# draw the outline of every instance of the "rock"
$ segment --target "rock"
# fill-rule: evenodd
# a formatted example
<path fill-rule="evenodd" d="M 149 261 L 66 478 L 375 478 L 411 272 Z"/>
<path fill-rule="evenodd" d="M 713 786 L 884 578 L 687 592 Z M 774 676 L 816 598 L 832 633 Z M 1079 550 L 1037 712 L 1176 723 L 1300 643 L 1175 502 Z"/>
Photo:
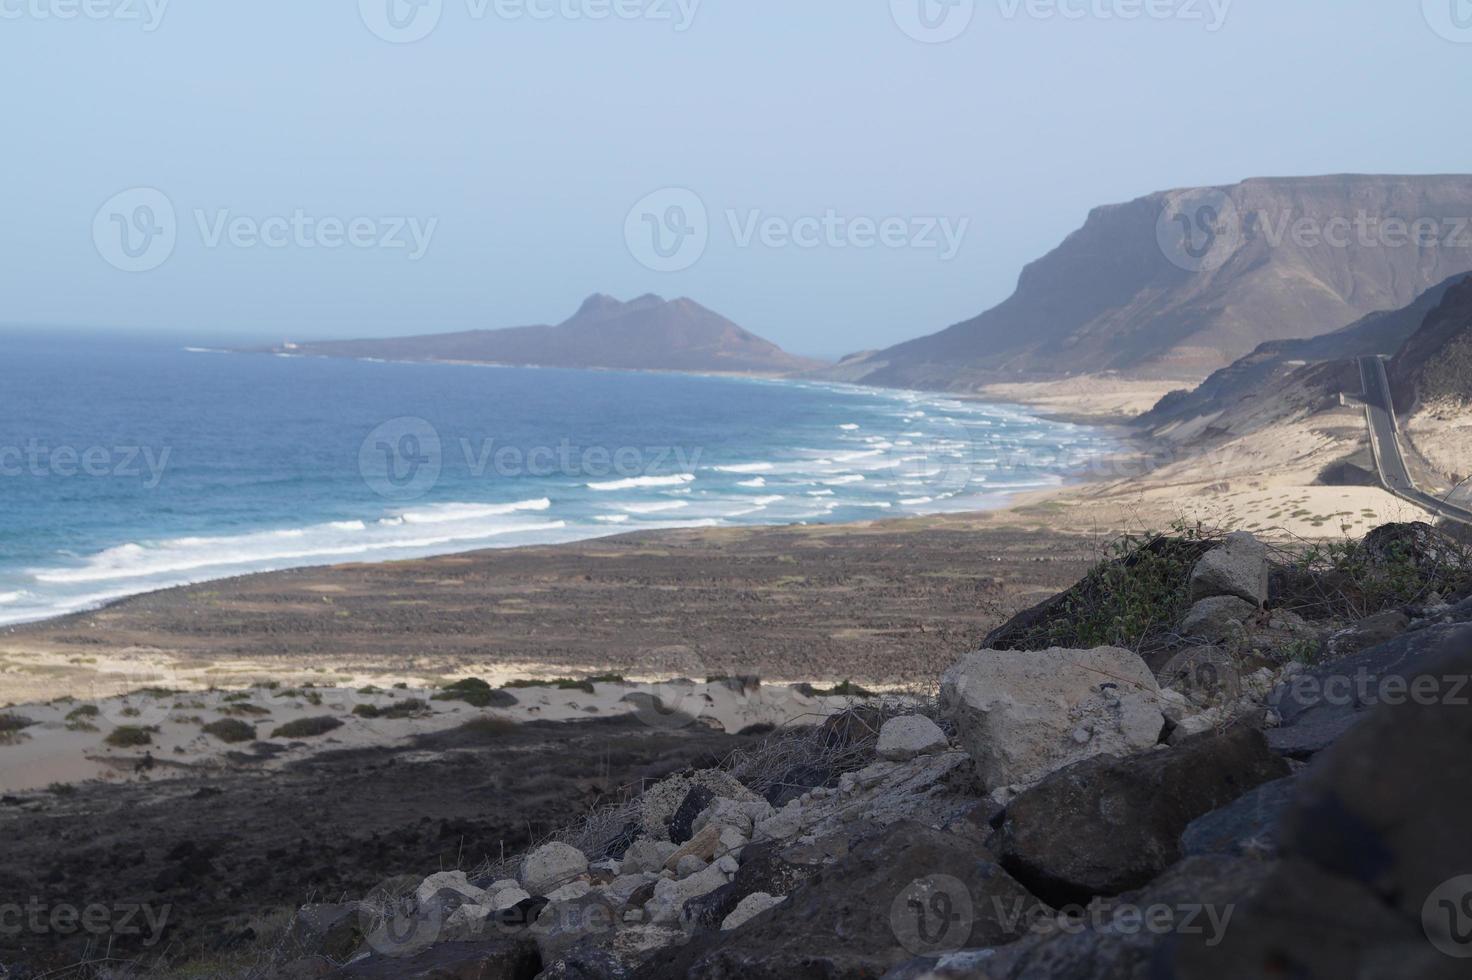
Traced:
<path fill-rule="evenodd" d="M 702 770 L 689 775 L 671 776 L 645 791 L 640 800 L 641 823 L 646 836 L 656 840 L 668 840 L 670 821 L 695 785 L 709 789 L 714 796 L 745 802 L 754 802 L 761 799 L 728 773 L 720 770 Z"/>
<path fill-rule="evenodd" d="M 531 896 L 542 896 L 555 889 L 586 873 L 588 866 L 587 858 L 580 850 L 565 843 L 553 842 L 538 848 L 523 858 L 518 877 L 521 885 Z"/>
<path fill-rule="evenodd" d="M 978 776 L 987 788 L 1034 782 L 1056 769 L 1100 753 L 1128 753 L 1156 745 L 1164 726 L 1157 681 L 1142 659 L 1130 651 L 1110 647 L 1085 651 L 1056 649 L 1038 652 L 986 651 L 969 654 L 942 676 L 941 701 L 944 711 L 956 721 L 961 743 L 974 762 Z M 1081 730 L 1088 737 L 1082 742 L 1076 736 Z"/>
<path fill-rule="evenodd" d="M 1331 662 L 1389 642 L 1410 629 L 1410 618 L 1399 610 L 1389 610 L 1363 619 L 1348 628 L 1329 635 L 1326 646 L 1326 656 Z"/>
<path fill-rule="evenodd" d="M 784 841 L 796 837 L 800 832 L 802 824 L 803 807 L 800 801 L 793 800 L 772 816 L 755 824 L 753 839 L 757 841 Z"/>
<path fill-rule="evenodd" d="M 320 954 L 340 962 L 348 959 L 362 946 L 364 935 L 361 927 L 360 906 L 356 903 L 325 905 L 306 905 L 297 910 L 288 929 L 286 948 L 304 954 Z"/>
<path fill-rule="evenodd" d="M 779 914 L 760 915 L 736 930 L 696 934 L 685 947 L 654 959 L 634 975 L 641 980 L 710 980 L 740 977 L 761 980 L 876 977 L 920 952 L 1002 944 L 1022 936 L 1023 921 L 1009 910 L 1035 905 L 1037 900 L 993 862 L 978 857 L 969 842 L 915 823 L 898 824 L 856 845 L 849 854 L 799 885 L 783 904 Z"/>
<path fill-rule="evenodd" d="M 1228 535 L 1222 544 L 1206 553 L 1193 568 L 1189 582 L 1190 598 L 1195 601 L 1216 596 L 1236 596 L 1260 607 L 1266 603 L 1269 593 L 1269 569 L 1267 547 L 1248 532 L 1235 532 Z"/>
<path fill-rule="evenodd" d="M 549 964 L 537 975 L 536 980 L 621 980 L 628 976 L 628 969 L 613 952 L 592 942 L 579 942 L 555 961 Z"/>
<path fill-rule="evenodd" d="M 1198 704 L 1209 704 L 1224 700 L 1234 700 L 1242 695 L 1242 680 L 1235 660 L 1231 655 L 1216 647 L 1194 647 L 1182 651 L 1165 664 L 1157 675 L 1161 686 L 1186 695 Z"/>
<path fill-rule="evenodd" d="M 1042 908 L 1030 910 L 1028 935 L 1014 943 L 999 947 L 963 950 L 938 958 L 916 958 L 885 974 L 884 980 L 1046 980 L 1141 980 L 1167 977 L 1196 980 L 1194 974 L 1173 972 L 1169 966 L 1171 948 L 1188 932 L 1199 931 L 1205 942 L 1217 943 L 1236 925 L 1232 910 L 1265 879 L 1273 866 L 1259 862 L 1212 857 L 1190 859 L 1176 866 L 1144 890 L 1091 906 L 1088 910 L 1072 909 L 1076 916 L 1062 925 Z M 1239 980 L 1271 974 L 1241 974 Z M 1146 914 L 1164 917 L 1151 921 Z"/>
<path fill-rule="evenodd" d="M 722 923 L 720 928 L 724 931 L 736 929 L 767 910 L 781 904 L 786 897 L 775 897 L 764 892 L 755 892 L 744 898 Z"/>
<path fill-rule="evenodd" d="M 333 980 L 532 980 L 540 970 L 541 962 L 536 943 L 529 937 L 501 937 L 488 941 L 440 943 L 413 956 L 374 955 L 357 961 L 330 975 Z"/>
<path fill-rule="evenodd" d="M 547 893 L 546 897 L 549 902 L 565 902 L 584 897 L 592 891 L 592 887 L 589 881 L 585 879 L 575 879 Z"/>
<path fill-rule="evenodd" d="M 1207 855 L 1243 856 L 1261 859 L 1276 856 L 1278 852 L 1277 824 L 1297 788 L 1297 777 L 1290 776 L 1259 785 L 1227 805 L 1197 818 L 1186 827 L 1181 839 L 1181 852 L 1188 857 Z"/>
<path fill-rule="evenodd" d="M 714 800 L 694 821 L 693 830 L 697 832 L 712 824 L 725 828 L 734 828 L 749 838 L 755 821 L 769 817 L 773 812 L 772 807 L 763 800 L 755 802 L 740 802 L 723 798 Z"/>
<path fill-rule="evenodd" d="M 1245 644 L 1250 625 L 1258 613 L 1258 606 L 1234 595 L 1224 595 L 1205 598 L 1195 602 L 1181 623 L 1180 631 L 1183 636 L 1196 639 L 1206 643 L 1240 647 Z"/>
<path fill-rule="evenodd" d="M 489 907 L 496 912 L 501 912 L 516 906 L 533 897 L 526 891 L 513 884 L 513 887 L 506 888 L 493 892 L 489 901 Z"/>
<path fill-rule="evenodd" d="M 626 873 L 657 872 L 663 869 L 669 859 L 681 847 L 671 842 L 646 839 L 640 839 L 629 847 L 623 859 L 622 868 Z"/>
<path fill-rule="evenodd" d="M 1273 691 L 1268 703 L 1281 721 L 1267 736 L 1274 749 L 1290 757 L 1307 758 L 1327 748 L 1361 721 L 1371 709 L 1384 702 L 1405 702 L 1417 699 L 1417 685 L 1433 694 L 1443 681 L 1426 670 L 1436 660 L 1457 650 L 1472 649 L 1472 624 L 1448 624 L 1406 633 L 1384 644 L 1326 666 L 1299 673 Z"/>
<path fill-rule="evenodd" d="M 696 785 L 690 788 L 685 797 L 667 824 L 668 838 L 671 842 L 682 845 L 688 841 L 694 832 L 693 824 L 697 816 L 708 807 L 715 798 L 714 792 L 706 786 Z"/>
<path fill-rule="evenodd" d="M 706 864 L 713 860 L 720 845 L 721 827 L 714 825 L 708 825 L 666 859 L 663 867 L 667 870 L 676 871 L 682 858 L 694 856 Z"/>
<path fill-rule="evenodd" d="M 713 865 L 688 877 L 677 879 L 661 879 L 655 883 L 653 895 L 645 907 L 649 922 L 654 924 L 680 922 L 686 901 L 707 894 L 727 884 L 725 873 Z"/>
<path fill-rule="evenodd" d="M 477 904 L 484 902 L 489 897 L 486 892 L 470 884 L 465 873 L 460 871 L 438 873 L 425 879 L 416 890 L 416 898 L 421 905 L 426 904 L 435 896 L 444 891 L 449 891 L 462 896 L 466 901 Z"/>
<path fill-rule="evenodd" d="M 1040 897 L 1054 905 L 1082 902 L 1099 895 L 1114 895 L 1144 885 L 1181 857 L 1180 836 L 1192 820 L 1229 803 L 1257 785 L 1288 775 L 1287 763 L 1270 752 L 1260 730 L 1239 724 L 1227 732 L 1199 735 L 1174 748 L 1125 757 L 1101 756 L 1082 761 L 1055 773 L 1011 802 L 1004 817 L 999 840 L 1002 866 Z"/>
<path fill-rule="evenodd" d="M 535 941 L 543 962 L 553 962 L 575 945 L 590 937 L 600 937 L 615 932 L 619 922 L 618 909 L 604 896 L 594 893 L 566 901 L 551 902 L 540 913 L 530 929 L 530 934 Z"/>
<path fill-rule="evenodd" d="M 948 740 L 943 731 L 931 719 L 916 715 L 892 718 L 885 722 L 880 731 L 876 752 L 879 758 L 892 761 L 906 761 L 920 755 L 943 751 L 948 747 Z"/>
<path fill-rule="evenodd" d="M 744 861 L 729 883 L 703 896 L 686 902 L 685 913 L 692 926 L 701 929 L 716 929 L 730 915 L 747 896 L 760 892 L 784 897 L 819 870 L 817 865 L 790 860 L 779 845 L 771 843 L 757 843 L 748 848 Z"/>
<path fill-rule="evenodd" d="M 708 861 L 692 854 L 681 857 L 677 862 L 674 870 L 677 877 L 683 878 L 699 872 L 707 866 Z"/>

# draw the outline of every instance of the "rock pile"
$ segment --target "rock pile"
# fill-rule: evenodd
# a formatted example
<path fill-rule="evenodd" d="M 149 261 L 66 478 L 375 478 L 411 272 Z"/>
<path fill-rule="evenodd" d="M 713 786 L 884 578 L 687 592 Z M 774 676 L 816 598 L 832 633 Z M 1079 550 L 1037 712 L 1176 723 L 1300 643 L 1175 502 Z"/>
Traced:
<path fill-rule="evenodd" d="M 1181 628 L 1217 634 L 1229 646 L 1188 644 L 1154 670 L 1135 652 L 1114 648 L 969 652 L 943 676 L 937 716 L 853 717 L 829 726 L 868 756 L 832 780 L 754 788 L 717 769 L 671 777 L 644 793 L 625 833 L 594 853 L 553 841 L 524 856 L 516 877 L 481 884 L 456 871 L 425 878 L 403 904 L 428 940 L 385 949 L 372 921 L 356 932 L 323 907 L 302 911 L 318 949 L 282 975 L 354 978 L 805 978 L 1038 978 L 1463 977 L 1472 935 L 1472 840 L 1463 831 L 1472 796 L 1472 600 L 1436 603 L 1349 627 L 1314 628 L 1272 603 L 1267 551 L 1248 536 L 1233 536 L 1198 561 L 1188 583 L 1194 604 Z M 1243 656 L 1239 651 L 1310 634 L 1341 657 L 1315 665 Z"/>

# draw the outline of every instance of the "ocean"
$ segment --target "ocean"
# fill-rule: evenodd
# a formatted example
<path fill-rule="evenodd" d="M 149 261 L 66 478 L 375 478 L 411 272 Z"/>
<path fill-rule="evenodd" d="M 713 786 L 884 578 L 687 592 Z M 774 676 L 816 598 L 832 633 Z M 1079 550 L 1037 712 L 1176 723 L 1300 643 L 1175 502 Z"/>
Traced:
<path fill-rule="evenodd" d="M 687 375 L 379 362 L 231 353 L 179 347 L 179 342 L 22 335 L 7 337 L 0 367 L 0 625 L 47 618 L 145 591 L 259 571 L 345 562 L 392 560 L 474 549 L 570 541 L 644 529 L 837 522 L 997 507 L 1015 492 L 1060 484 L 1083 463 L 1115 447 L 1101 430 L 1039 419 L 1020 407 L 959 400 L 945 395 L 817 383 Z"/>

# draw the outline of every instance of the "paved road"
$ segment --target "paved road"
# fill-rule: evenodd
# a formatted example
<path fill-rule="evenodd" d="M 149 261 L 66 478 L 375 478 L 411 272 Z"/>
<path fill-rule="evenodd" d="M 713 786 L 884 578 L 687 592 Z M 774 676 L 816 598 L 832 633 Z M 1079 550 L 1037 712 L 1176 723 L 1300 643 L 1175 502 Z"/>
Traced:
<path fill-rule="evenodd" d="M 1378 356 L 1363 356 L 1358 359 L 1364 393 L 1363 397 L 1373 453 L 1381 481 L 1390 492 L 1441 516 L 1472 524 L 1472 512 L 1419 490 L 1412 479 L 1398 443 L 1398 432 L 1389 382 L 1384 360 Z"/>

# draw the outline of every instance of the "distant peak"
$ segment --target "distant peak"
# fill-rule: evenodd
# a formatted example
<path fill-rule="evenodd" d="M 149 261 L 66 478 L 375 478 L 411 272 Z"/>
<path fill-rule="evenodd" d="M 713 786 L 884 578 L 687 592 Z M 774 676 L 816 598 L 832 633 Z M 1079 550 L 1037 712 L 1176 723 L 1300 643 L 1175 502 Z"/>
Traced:
<path fill-rule="evenodd" d="M 615 298 L 606 294 L 596 293 L 588 297 L 582 304 L 576 315 L 597 314 L 613 312 L 623 308 L 624 304 Z"/>

